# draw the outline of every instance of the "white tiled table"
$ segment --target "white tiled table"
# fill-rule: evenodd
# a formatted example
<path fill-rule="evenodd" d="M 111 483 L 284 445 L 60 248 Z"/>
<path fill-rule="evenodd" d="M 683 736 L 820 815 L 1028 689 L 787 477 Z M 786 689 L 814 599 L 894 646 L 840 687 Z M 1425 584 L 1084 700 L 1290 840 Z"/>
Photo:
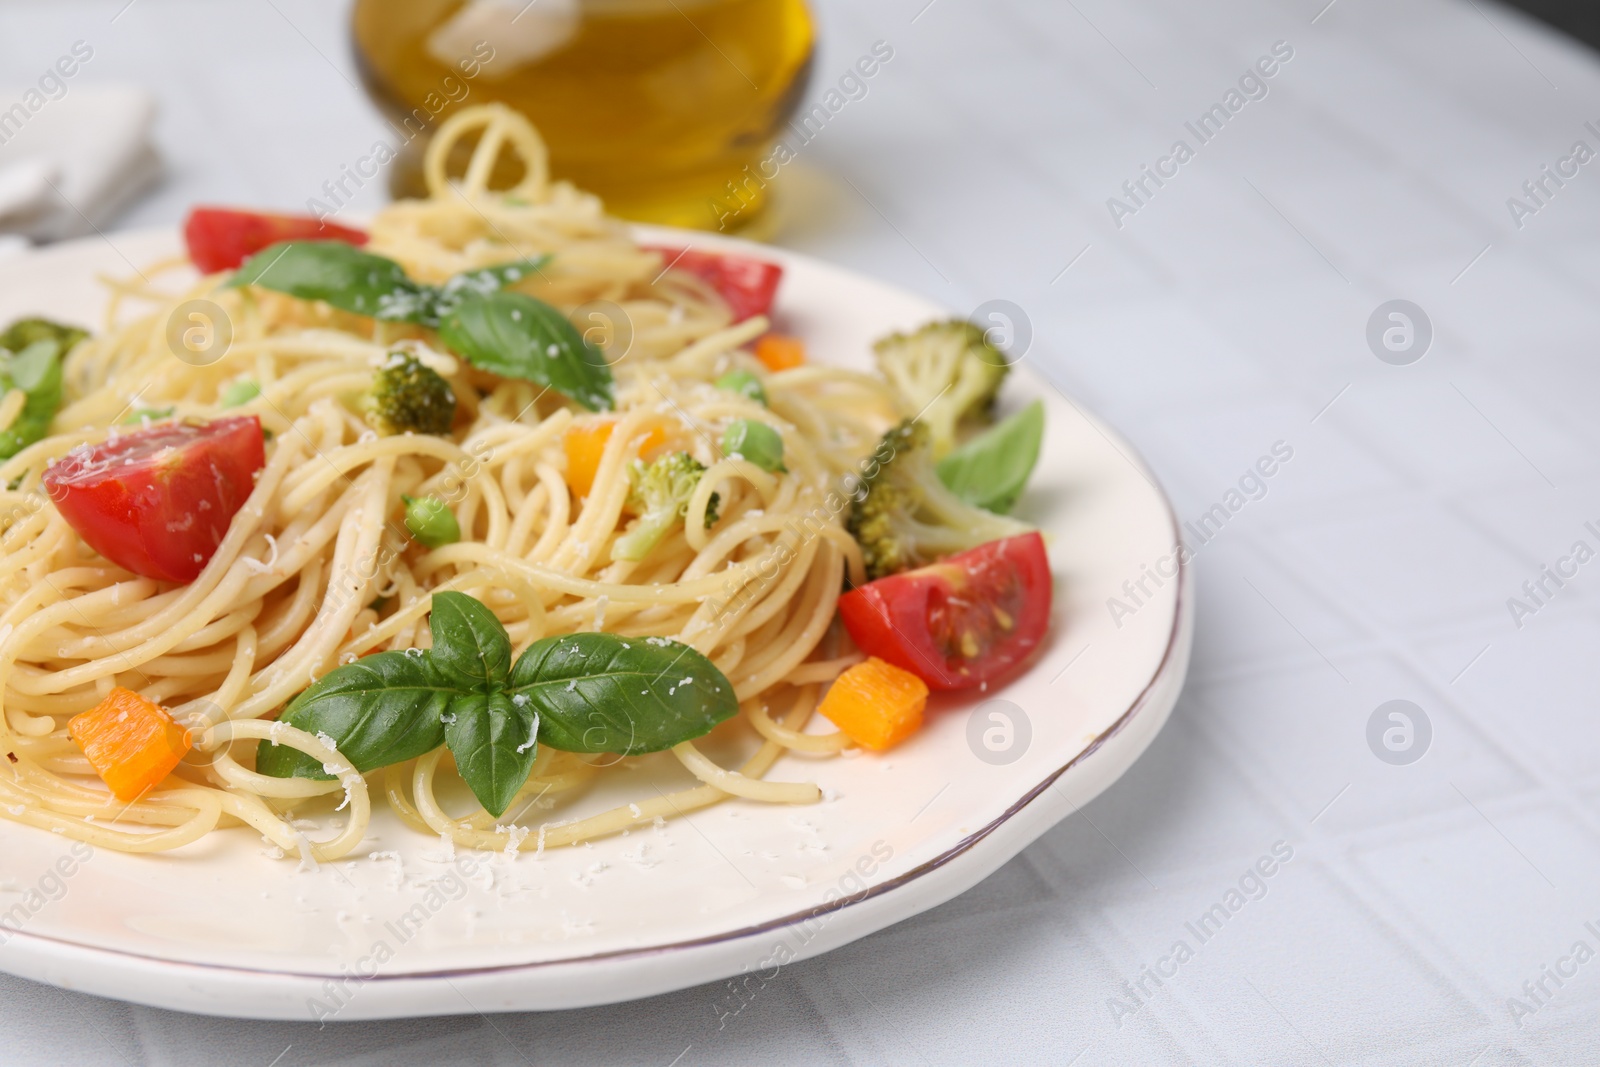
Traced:
<path fill-rule="evenodd" d="M 604 1064 L 951 1063 L 1572 1064 L 1600 1062 L 1600 960 L 1588 960 L 1517 1024 L 1507 1003 L 1600 926 L 1599 562 L 1589 564 L 1518 629 L 1506 601 L 1568 549 L 1600 515 L 1600 311 L 1600 161 L 1586 167 L 1518 230 L 1505 202 L 1580 139 L 1600 151 L 1600 65 L 1591 53 L 1486 0 L 1039 0 L 827 1 L 815 92 L 881 38 L 896 56 L 790 168 L 785 243 L 913 287 L 963 312 L 998 297 L 1025 307 L 1037 337 L 1028 358 L 1058 384 L 1116 422 L 1153 462 L 1185 518 L 1198 519 L 1280 440 L 1294 455 L 1199 553 L 1199 632 L 1191 684 L 1165 732 L 1122 782 L 963 898 L 831 955 L 792 967 L 719 1030 L 714 986 L 621 1006 L 555 1014 L 313 1027 L 187 1017 L 0 978 L 0 1062 L 11 1064 Z M 304 0 L 133 0 L 0 5 L 0 82 L 28 81 L 76 38 L 97 48 L 85 77 L 138 80 L 159 91 L 169 180 L 125 224 L 171 223 L 196 199 L 298 207 L 381 129 L 352 80 L 340 5 Z M 1104 203 L 1169 145 L 1278 40 L 1295 51 L 1256 99 L 1117 230 Z M 1437 336 L 1420 363 L 1391 367 L 1368 351 L 1365 323 L 1378 304 L 1398 296 L 1424 307 Z M 1365 725 L 1377 705 L 1399 697 L 1424 708 L 1434 735 L 1422 761 L 1393 767 L 1368 750 Z M 1204 943 L 1188 929 L 1281 840 L 1294 855 Z M 1182 939 L 1193 951 L 1171 977 L 1128 991 Z"/>

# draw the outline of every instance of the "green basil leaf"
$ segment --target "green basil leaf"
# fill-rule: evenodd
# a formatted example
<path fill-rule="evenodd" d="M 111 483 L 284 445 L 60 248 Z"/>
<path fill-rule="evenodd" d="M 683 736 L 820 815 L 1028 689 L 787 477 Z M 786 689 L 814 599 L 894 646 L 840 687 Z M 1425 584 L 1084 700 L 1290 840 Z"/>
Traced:
<path fill-rule="evenodd" d="M 462 272 L 451 277 L 440 289 L 441 297 L 445 300 L 455 302 L 468 293 L 488 295 L 517 282 L 538 271 L 550 261 L 550 255 L 541 255 L 535 257 Z"/>
<path fill-rule="evenodd" d="M 549 261 L 550 255 L 536 257 L 463 272 L 453 276 L 442 286 L 429 291 L 429 314 L 425 324 L 436 327 L 468 297 L 488 295 L 516 282 L 537 271 Z"/>
<path fill-rule="evenodd" d="M 521 293 L 502 291 L 486 294 L 465 294 L 455 309 L 443 319 L 438 332 L 447 346 L 476 366 L 504 377 L 526 379 L 564 394 L 588 410 L 610 410 L 614 407 L 613 376 L 602 352 L 587 341 L 563 314 L 552 306 Z"/>
<path fill-rule="evenodd" d="M 429 622 L 434 645 L 427 654 L 438 677 L 462 691 L 489 693 L 503 690 L 511 663 L 511 647 L 507 631 L 490 609 L 475 598 L 458 592 L 447 591 L 434 594 Z"/>
<path fill-rule="evenodd" d="M 528 648 L 513 667 L 509 683 L 512 702 L 524 698 L 539 715 L 539 742 L 564 751 L 629 754 L 655 752 L 704 734 L 739 710 L 732 684 L 713 663 L 692 648 L 664 638 L 623 637 L 601 633 L 583 633 L 543 639 Z"/>
<path fill-rule="evenodd" d="M 1036 400 L 1026 408 L 983 432 L 945 456 L 937 465 L 937 474 L 943 484 L 965 502 L 1002 514 L 1009 511 L 1020 495 L 1040 455 L 1045 419 L 1043 401 Z"/>
<path fill-rule="evenodd" d="M 371 655 L 329 672 L 293 700 L 279 720 L 311 733 L 326 735 L 357 770 L 365 772 L 425 754 L 442 744 L 445 728 L 441 719 L 451 702 L 461 697 L 459 690 L 439 678 L 427 654 L 390 651 Z M 331 778 L 317 761 L 293 748 L 262 740 L 257 751 L 257 772 L 274 777 Z"/>
<path fill-rule="evenodd" d="M 517 792 L 528 779 L 537 753 L 535 738 L 538 719 L 529 701 L 516 702 L 502 691 L 490 694 L 471 694 L 454 700 L 445 716 L 445 736 L 460 775 L 486 810 L 497 817 L 503 814 Z"/>
<path fill-rule="evenodd" d="M 427 325 L 435 324 L 435 291 L 408 278 L 399 263 L 340 241 L 288 241 L 269 246 L 247 260 L 227 284 L 229 288 L 256 285 L 304 299 L 324 301 L 333 307 L 379 319 L 415 322 Z"/>
<path fill-rule="evenodd" d="M 0 458 L 8 458 L 46 436 L 53 418 L 63 403 L 63 345 L 57 340 L 42 338 L 28 344 L 13 356 L 7 356 L 0 363 L 0 396 L 14 388 L 21 389 L 25 395 L 22 411 L 0 435 Z"/>
<path fill-rule="evenodd" d="M 41 318 L 25 318 L 12 323 L 0 336 L 0 347 L 12 353 L 19 353 L 31 345 L 42 340 L 51 340 L 57 342 L 60 356 L 65 357 L 77 343 L 88 337 L 88 331 Z"/>
<path fill-rule="evenodd" d="M 0 396 L 12 388 L 20 389 L 26 394 L 23 409 L 9 427 L 0 433 L 0 459 L 8 458 L 47 435 L 51 422 L 63 403 L 63 359 L 73 347 L 88 336 L 86 331 L 40 318 L 28 318 L 14 322 L 0 336 Z"/>

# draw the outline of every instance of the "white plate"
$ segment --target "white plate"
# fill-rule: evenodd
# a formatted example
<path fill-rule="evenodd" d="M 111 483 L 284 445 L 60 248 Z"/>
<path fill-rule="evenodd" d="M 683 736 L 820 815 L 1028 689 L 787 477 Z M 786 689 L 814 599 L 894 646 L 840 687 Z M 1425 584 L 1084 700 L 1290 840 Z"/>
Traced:
<path fill-rule="evenodd" d="M 175 853 L 141 857 L 100 850 L 64 878 L 46 873 L 70 845 L 63 838 L 0 819 L 0 970 L 57 985 L 168 1008 L 233 1016 L 350 1019 L 575 1007 L 643 997 L 820 954 L 941 903 L 972 886 L 1114 781 L 1152 741 L 1176 700 L 1188 662 L 1193 615 L 1190 571 L 1164 581 L 1132 616 L 1114 621 L 1106 602 L 1172 551 L 1179 535 L 1171 507 L 1131 448 L 1023 364 L 1006 387 L 1009 408 L 1041 395 L 1049 408 L 1044 454 L 1017 514 L 1046 530 L 1057 591 L 1052 637 L 1031 669 L 1005 687 L 973 698 L 936 700 L 923 731 L 888 755 L 819 760 L 785 757 L 768 777 L 817 780 L 829 799 L 805 808 L 732 801 L 652 829 L 541 855 L 447 858 L 439 841 L 419 836 L 380 811 L 360 858 L 308 872 L 266 855 L 261 839 L 242 830 L 219 833 Z M 918 297 L 799 255 L 700 235 L 651 230 L 650 240 L 745 248 L 787 267 L 778 309 L 784 329 L 804 337 L 814 360 L 866 367 L 871 339 L 947 312 Z M 74 242 L 0 263 L 0 324 L 29 313 L 98 325 L 103 299 L 95 274 L 124 275 L 177 249 L 177 236 L 165 230 Z M 669 754 L 584 799 L 585 811 L 687 781 Z M 984 731 L 1012 759 L 996 763 Z M 1009 750 L 1004 723 L 989 716 L 1000 709 L 1013 723 Z"/>

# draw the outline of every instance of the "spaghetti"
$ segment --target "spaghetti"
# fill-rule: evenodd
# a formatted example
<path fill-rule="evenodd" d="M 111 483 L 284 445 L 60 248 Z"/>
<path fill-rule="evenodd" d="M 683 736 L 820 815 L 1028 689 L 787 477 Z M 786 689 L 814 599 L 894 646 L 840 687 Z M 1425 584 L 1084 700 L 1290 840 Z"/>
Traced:
<path fill-rule="evenodd" d="M 536 850 L 585 840 L 736 797 L 775 804 L 816 800 L 816 785 L 765 779 L 783 754 L 830 755 L 849 743 L 842 734 L 807 732 L 821 686 L 861 657 L 834 647 L 836 605 L 845 573 L 861 580 L 861 553 L 842 523 L 835 490 L 896 417 L 895 399 L 878 378 L 815 365 L 764 376 L 770 406 L 710 384 L 731 368 L 762 369 L 742 347 L 767 329 L 760 316 L 737 324 L 711 286 L 639 246 L 594 198 L 549 177 L 543 143 L 524 119 L 494 104 L 460 111 L 435 136 L 425 163 L 430 198 L 393 204 L 372 220 L 369 249 L 399 262 L 413 279 L 436 284 L 464 270 L 548 254 L 548 262 L 514 286 L 597 329 L 616 381 L 614 421 L 587 497 L 575 501 L 566 481 L 563 437 L 584 413 L 530 381 L 498 377 L 430 346 L 425 331 L 254 288 L 221 288 L 218 275 L 174 292 L 145 279 L 114 282 L 104 331 L 74 347 L 64 367 L 67 399 L 46 436 L 0 465 L 0 728 L 9 757 L 0 776 L 0 816 L 116 850 L 150 852 L 184 847 L 224 828 L 246 826 L 306 862 L 344 857 L 362 843 L 374 803 L 385 803 L 413 829 L 477 848 Z M 363 775 L 325 738 L 273 719 L 291 698 L 334 668 L 371 652 L 425 646 L 432 593 L 466 591 L 492 609 L 518 650 L 543 637 L 588 631 L 673 637 L 709 658 L 733 683 L 742 713 L 720 730 L 745 731 L 759 747 L 737 770 L 720 767 L 689 741 L 671 750 L 697 785 L 581 818 L 551 821 L 544 816 L 633 758 L 540 749 L 530 776 L 503 817 L 446 810 L 453 759 L 444 749 Z M 257 415 L 268 436 L 265 465 L 213 556 L 186 586 L 139 577 L 92 552 L 42 491 L 45 468 L 78 447 L 107 441 L 130 417 L 216 418 L 232 388 L 248 379 L 260 390 L 227 413 Z M 109 796 L 65 725 L 120 686 L 135 690 L 190 726 L 196 747 L 172 775 L 130 804 Z M 609 548 L 628 523 L 629 466 L 649 441 L 691 454 L 707 467 L 682 525 L 640 562 L 613 561 Z M 451 434 L 378 436 L 347 403 L 398 348 L 448 379 L 461 408 Z M 167 324 L 183 305 L 207 299 L 225 316 L 233 340 L 215 361 L 175 359 Z M 763 421 L 782 437 L 783 471 L 720 454 L 712 430 L 736 418 Z M 415 543 L 396 519 L 404 496 L 440 496 L 459 520 L 460 540 L 429 550 Z M 327 768 L 333 780 L 269 777 L 253 770 L 251 755 L 262 738 L 301 751 Z M 487 178 L 504 152 L 521 162 L 523 177 L 512 189 L 490 190 Z M 465 176 L 452 182 L 443 169 L 453 145 L 477 137 Z M 332 828 L 314 842 L 299 828 L 309 813 Z M 158 280 L 188 266 L 176 258 L 144 272 Z M 16 418 L 21 401 L 0 396 L 0 422 Z"/>

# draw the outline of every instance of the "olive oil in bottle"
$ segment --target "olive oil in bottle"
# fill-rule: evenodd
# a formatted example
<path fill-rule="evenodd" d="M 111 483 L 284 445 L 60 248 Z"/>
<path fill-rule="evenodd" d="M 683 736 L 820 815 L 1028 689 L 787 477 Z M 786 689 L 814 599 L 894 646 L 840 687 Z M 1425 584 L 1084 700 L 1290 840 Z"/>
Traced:
<path fill-rule="evenodd" d="M 549 145 L 553 174 L 601 196 L 612 213 L 644 221 L 712 229 L 746 225 L 761 213 L 766 187 L 748 181 L 743 169 L 757 163 L 804 92 L 813 50 L 813 25 L 803 0 L 356 0 L 353 19 L 355 44 L 369 88 L 399 129 L 427 121 L 394 168 L 390 185 L 396 196 L 421 194 L 420 157 L 427 135 L 457 107 L 497 100 L 519 110 L 533 121 Z"/>

